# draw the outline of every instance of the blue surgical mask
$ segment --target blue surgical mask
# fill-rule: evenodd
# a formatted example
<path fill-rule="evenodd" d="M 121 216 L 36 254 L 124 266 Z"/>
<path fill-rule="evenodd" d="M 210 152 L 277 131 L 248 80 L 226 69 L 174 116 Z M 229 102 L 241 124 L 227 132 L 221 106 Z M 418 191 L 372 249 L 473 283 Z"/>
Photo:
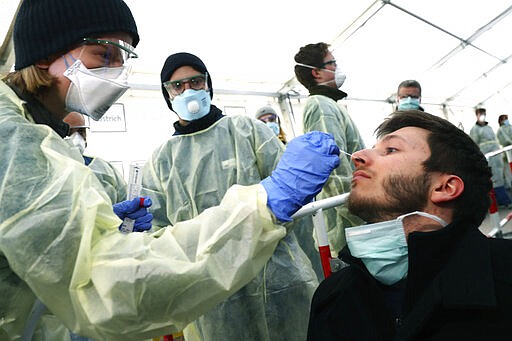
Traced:
<path fill-rule="evenodd" d="M 418 98 L 406 97 L 408 98 L 403 98 L 399 100 L 398 105 L 398 110 L 418 110 L 420 106 L 420 102 L 419 98 Z"/>
<path fill-rule="evenodd" d="M 175 97 L 171 102 L 173 110 L 177 113 L 180 118 L 187 121 L 192 121 L 197 120 L 203 117 L 208 114 L 210 110 L 211 100 L 210 96 L 208 92 L 204 90 L 200 90 L 186 89 L 182 94 Z"/>
<path fill-rule="evenodd" d="M 265 124 L 273 131 L 276 136 L 279 135 L 279 130 L 280 132 L 279 125 L 275 122 L 266 122 Z"/>
<path fill-rule="evenodd" d="M 388 221 L 354 227 L 345 229 L 346 241 L 351 253 L 355 257 L 360 258 L 374 278 L 383 284 L 387 285 L 391 285 L 396 283 L 407 276 L 408 268 L 408 248 L 403 225 L 403 219 L 408 216 L 416 214 L 427 217 L 436 221 L 444 227 L 448 224 L 439 217 L 423 212 L 417 211 L 400 216 L 396 219 Z"/>
<path fill-rule="evenodd" d="M 508 120 L 504 120 L 503 123 L 505 125 L 509 125 L 509 120 L 507 119 Z"/>

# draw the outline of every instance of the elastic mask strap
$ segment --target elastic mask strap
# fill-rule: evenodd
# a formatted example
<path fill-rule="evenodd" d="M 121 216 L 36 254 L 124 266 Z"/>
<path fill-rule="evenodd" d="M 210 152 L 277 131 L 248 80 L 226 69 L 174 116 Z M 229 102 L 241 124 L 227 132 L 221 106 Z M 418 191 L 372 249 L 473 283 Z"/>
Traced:
<path fill-rule="evenodd" d="M 315 67 L 310 65 L 300 63 L 296 63 L 297 66 L 301 66 L 313 69 L 317 69 L 324 70 L 330 72 L 335 73 L 335 71 L 330 70 L 326 68 L 319 67 Z"/>
<path fill-rule="evenodd" d="M 301 66 L 313 69 L 321 69 L 321 68 L 310 66 L 312 65 L 309 65 L 301 63 L 298 63 L 295 65 L 300 66 Z"/>
<path fill-rule="evenodd" d="M 424 212 L 419 211 L 415 211 L 407 214 L 402 215 L 397 218 L 397 220 L 402 221 L 405 217 L 413 215 L 418 215 L 429 218 L 437 222 L 444 227 L 448 225 L 449 224 L 442 219 L 434 215 Z"/>
<path fill-rule="evenodd" d="M 73 64 L 77 61 L 76 60 L 70 53 L 67 54 L 62 56 L 63 59 L 65 63 L 67 69 L 68 68 L 72 65 L 72 64 L 70 65 L 67 60 L 66 55 L 69 55 L 73 62 Z"/>

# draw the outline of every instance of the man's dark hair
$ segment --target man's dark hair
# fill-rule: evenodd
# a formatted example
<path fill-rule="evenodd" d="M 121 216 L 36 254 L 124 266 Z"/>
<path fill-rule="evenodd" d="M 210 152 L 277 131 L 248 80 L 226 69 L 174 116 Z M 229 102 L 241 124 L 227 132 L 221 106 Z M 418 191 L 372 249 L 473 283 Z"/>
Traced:
<path fill-rule="evenodd" d="M 503 121 L 506 121 L 504 120 L 508 119 L 508 115 L 500 115 L 498 119 L 499 126 L 500 125 L 501 125 Z"/>
<path fill-rule="evenodd" d="M 406 88 L 410 87 L 419 89 L 420 97 L 421 95 L 421 86 L 419 82 L 415 80 L 405 80 L 401 82 L 398 87 L 397 92 L 398 94 L 399 89 L 402 88 Z"/>
<path fill-rule="evenodd" d="M 314 67 L 321 68 L 325 68 L 323 63 L 325 57 L 329 51 L 329 45 L 325 43 L 321 42 L 314 44 L 309 44 L 300 48 L 299 52 L 294 57 L 295 62 L 308 65 Z M 294 71 L 297 78 L 300 83 L 308 89 L 312 87 L 317 85 L 310 68 L 299 65 L 295 65 Z"/>
<path fill-rule="evenodd" d="M 476 108 L 475 111 L 475 115 L 484 114 L 486 114 L 486 109 L 484 108 Z"/>
<path fill-rule="evenodd" d="M 491 178 L 492 174 L 486 159 L 479 148 L 467 134 L 445 119 L 418 110 L 410 110 L 406 111 L 398 111 L 391 114 L 374 132 L 378 138 L 405 127 L 415 127 L 429 130 L 427 141 L 432 155 L 422 164 L 426 172 L 438 172 L 457 175 L 464 181 L 464 189 L 460 196 L 453 201 L 454 209 L 453 220 L 461 220 L 480 225 L 486 215 L 490 205 L 490 193 L 492 186 Z"/>

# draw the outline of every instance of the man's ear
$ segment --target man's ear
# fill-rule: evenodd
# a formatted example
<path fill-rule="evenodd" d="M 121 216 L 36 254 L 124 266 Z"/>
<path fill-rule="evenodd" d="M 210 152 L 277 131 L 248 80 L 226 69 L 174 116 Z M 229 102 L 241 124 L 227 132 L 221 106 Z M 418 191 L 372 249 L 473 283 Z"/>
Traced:
<path fill-rule="evenodd" d="M 460 196 L 464 189 L 464 184 L 463 180 L 459 177 L 455 175 L 449 174 L 441 174 L 437 179 L 433 181 L 434 186 L 431 195 L 431 201 L 434 203 L 439 203 L 446 202 L 454 200 Z"/>
<path fill-rule="evenodd" d="M 313 69 L 311 70 L 313 78 L 316 80 L 320 78 L 321 77 L 320 72 L 320 70 L 318 69 Z"/>

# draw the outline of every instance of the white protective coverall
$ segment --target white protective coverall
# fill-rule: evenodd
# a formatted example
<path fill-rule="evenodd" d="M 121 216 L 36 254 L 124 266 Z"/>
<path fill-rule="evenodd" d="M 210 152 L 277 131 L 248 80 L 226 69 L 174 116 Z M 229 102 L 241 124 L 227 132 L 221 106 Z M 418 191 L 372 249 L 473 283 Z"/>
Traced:
<path fill-rule="evenodd" d="M 206 129 L 190 134 L 174 136 L 156 150 L 144 166 L 143 177 L 143 192 L 154 200 L 151 209 L 156 224 L 174 224 L 194 217 L 209 207 L 217 205 L 229 187 L 235 184 L 251 185 L 270 175 L 277 164 L 284 147 L 268 127 L 261 122 L 248 117 L 238 116 L 225 116 Z M 186 330 L 185 339 L 189 341 L 193 337 L 203 340 L 305 340 L 311 299 L 318 282 L 309 260 L 299 245 L 294 234 L 290 232 L 278 245 L 273 255 L 262 272 L 246 286 L 205 314 Z M 226 258 L 216 266 L 219 271 L 230 268 L 234 259 Z"/>
<path fill-rule="evenodd" d="M 334 100 L 324 95 L 310 95 L 303 110 L 303 132 L 320 131 L 332 134 L 336 143 L 341 150 L 351 154 L 357 151 L 366 148 L 357 128 L 345 108 Z M 341 250 L 346 244 L 344 228 L 348 227 L 360 225 L 364 223 L 360 218 L 350 213 L 344 204 L 323 211 L 325 219 L 329 242 L 332 254 L 335 258 Z M 351 188 L 352 173 L 354 169 L 354 166 L 348 155 L 340 155 L 340 165 L 331 174 L 322 191 L 317 195 L 317 199 L 323 199 L 349 192 Z"/>
<path fill-rule="evenodd" d="M 278 242 L 286 233 L 285 228 L 272 222 L 274 218 L 266 204 L 266 193 L 261 185 L 232 187 L 218 206 L 206 211 L 195 219 L 149 233 L 122 234 L 118 230 L 121 221 L 113 212 L 111 203 L 98 179 L 84 163 L 80 155 L 47 126 L 34 124 L 30 115 L 24 109 L 21 101 L 9 87 L 0 81 L 0 340 L 18 340 L 25 327 L 31 309 L 37 296 L 59 320 L 78 334 L 98 340 L 138 340 L 176 332 L 246 284 L 259 273 L 273 253 Z M 39 325 L 37 335 L 52 340 L 63 340 L 49 336 L 48 325 Z"/>

